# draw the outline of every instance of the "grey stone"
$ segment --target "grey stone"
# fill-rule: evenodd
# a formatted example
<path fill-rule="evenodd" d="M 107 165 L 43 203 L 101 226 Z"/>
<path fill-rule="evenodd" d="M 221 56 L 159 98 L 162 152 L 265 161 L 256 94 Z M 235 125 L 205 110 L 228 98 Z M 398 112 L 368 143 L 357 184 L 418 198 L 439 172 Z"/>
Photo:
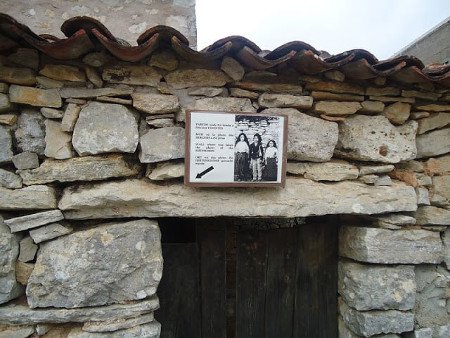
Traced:
<path fill-rule="evenodd" d="M 25 338 L 29 337 L 35 332 L 34 327 L 30 326 L 26 327 L 10 327 L 5 330 L 1 331 L 0 332 L 0 338 Z"/>
<path fill-rule="evenodd" d="M 36 328 L 36 334 L 37 332 L 38 336 L 42 336 L 48 332 L 52 327 L 51 325 L 41 324 L 37 324 L 35 330 Z"/>
<path fill-rule="evenodd" d="M 418 135 L 416 140 L 417 146 L 417 158 L 426 158 L 441 155 L 450 152 L 450 128 L 446 128 L 433 131 L 422 135 Z"/>
<path fill-rule="evenodd" d="M 66 338 L 139 338 L 143 337 L 150 338 L 160 338 L 161 324 L 153 320 L 153 322 L 141 325 L 136 326 L 131 328 L 107 333 L 102 333 L 84 332 L 79 328 L 72 329 Z"/>
<path fill-rule="evenodd" d="M 337 70 L 331 70 L 324 73 L 325 78 L 336 81 L 343 82 L 345 79 L 345 75 L 341 72 Z"/>
<path fill-rule="evenodd" d="M 436 338 L 446 338 L 450 336 L 450 324 L 446 324 L 448 325 L 445 325 L 437 327 Z"/>
<path fill-rule="evenodd" d="M 26 230 L 62 220 L 64 217 L 60 210 L 49 210 L 51 211 L 46 211 L 27 215 L 8 219 L 4 221 L 10 228 L 12 233 Z"/>
<path fill-rule="evenodd" d="M 437 114 L 433 114 L 432 116 L 420 119 L 418 122 L 418 134 L 422 134 L 429 131 L 447 126 L 450 122 L 450 113 L 439 113 Z"/>
<path fill-rule="evenodd" d="M 328 101 L 320 101 L 315 103 L 314 110 L 317 112 L 323 113 L 330 116 L 338 116 L 355 114 L 358 111 L 362 109 L 361 103 L 357 102 L 350 102 Z"/>
<path fill-rule="evenodd" d="M 357 85 L 352 84 L 347 82 L 324 82 L 320 81 L 318 82 L 311 82 L 306 85 L 306 89 L 311 90 L 319 91 L 323 91 L 335 93 L 346 93 L 360 95 L 365 95 L 365 92 L 363 88 Z"/>
<path fill-rule="evenodd" d="M 386 175 L 382 175 L 384 176 L 379 176 L 374 182 L 373 184 L 376 186 L 390 186 L 392 183 L 392 181 L 390 177 Z"/>
<path fill-rule="evenodd" d="M 52 79 L 61 81 L 84 82 L 86 81 L 86 74 L 78 68 L 74 66 L 62 65 L 46 64 L 38 73 Z"/>
<path fill-rule="evenodd" d="M 443 236 L 444 250 L 444 261 L 446 265 L 448 270 L 450 270 L 450 227 L 447 227 L 447 228 Z"/>
<path fill-rule="evenodd" d="M 34 70 L 37 70 L 39 66 L 39 55 L 37 50 L 29 48 L 18 48 L 16 51 L 8 56 L 8 60 L 18 65 L 30 68 Z"/>
<path fill-rule="evenodd" d="M 0 117 L 0 124 L 2 124 L 10 126 L 14 125 L 17 121 L 17 115 L 15 114 L 1 114 Z"/>
<path fill-rule="evenodd" d="M 422 205 L 430 205 L 429 192 L 427 188 L 419 187 L 417 187 L 416 190 L 417 198 L 417 202 L 419 206 Z"/>
<path fill-rule="evenodd" d="M 12 149 L 12 140 L 10 131 L 7 127 L 0 125 L 0 164 L 10 162 L 12 158 L 13 154 Z"/>
<path fill-rule="evenodd" d="M 0 168 L 0 186 L 3 187 L 7 188 L 12 189 L 22 188 L 22 180 L 19 176 L 14 173 Z"/>
<path fill-rule="evenodd" d="M 302 113 L 295 109 L 285 109 L 274 108 L 264 110 L 263 113 L 274 114 L 284 114 L 288 116 L 288 159 L 300 161 L 323 162 L 329 161 L 333 155 L 334 149 L 338 140 L 338 124 L 334 122 L 325 121 L 319 118 L 312 117 Z"/>
<path fill-rule="evenodd" d="M 348 261 L 341 261 L 338 268 L 339 276 L 338 286 L 340 295 L 348 305 L 360 311 L 375 310 L 410 310 L 414 308 L 416 287 L 414 270 L 414 266 L 391 266 L 365 265 Z"/>
<path fill-rule="evenodd" d="M 395 169 L 394 165 L 377 165 L 375 166 L 360 166 L 359 170 L 361 177 L 362 175 L 375 174 L 379 174 L 388 173 L 394 170 Z"/>
<path fill-rule="evenodd" d="M 396 333 L 400 333 L 414 330 L 414 313 L 395 310 L 379 311 L 358 311 L 346 305 L 342 300 L 339 305 L 339 311 L 345 323 L 350 330 L 361 336 L 368 337 L 379 334 Z"/>
<path fill-rule="evenodd" d="M 310 95 L 312 96 L 315 101 L 325 101 L 329 100 L 334 101 L 355 101 L 360 102 L 364 101 L 364 100 L 364 96 L 359 95 L 345 94 L 340 94 L 327 92 L 317 91 L 312 91 Z M 373 102 L 371 101 L 365 101 L 366 102 Z"/>
<path fill-rule="evenodd" d="M 65 182 L 102 180 L 115 177 L 126 177 L 136 175 L 140 172 L 140 165 L 128 157 L 118 154 L 113 154 L 104 156 L 90 156 L 80 157 L 64 160 L 59 160 L 47 159 L 42 163 L 40 167 L 33 170 L 19 171 L 19 173 L 26 185 L 40 184 L 44 184 L 52 182 Z"/>
<path fill-rule="evenodd" d="M 73 146 L 80 156 L 112 152 L 121 152 L 132 153 L 136 150 L 139 139 L 138 130 L 138 126 L 135 115 L 127 107 L 120 105 L 95 102 L 91 102 L 82 109 L 74 129 L 72 140 Z"/>
<path fill-rule="evenodd" d="M 15 136 L 19 150 L 24 151 L 28 151 L 37 153 L 39 155 L 44 155 L 45 145 L 45 135 L 44 118 L 37 110 L 28 109 L 23 111 L 19 116 L 18 121 L 18 127 L 15 132 Z"/>
<path fill-rule="evenodd" d="M 245 71 L 242 65 L 234 59 L 230 57 L 224 57 L 222 61 L 221 68 L 223 71 L 235 81 L 240 81 L 243 77 L 245 73 Z"/>
<path fill-rule="evenodd" d="M 36 78 L 38 86 L 44 89 L 59 89 L 64 87 L 64 83 L 63 81 L 59 81 L 42 76 L 37 76 Z"/>
<path fill-rule="evenodd" d="M 450 272 L 444 268 L 438 266 L 426 265 L 420 265 L 415 268 L 416 277 L 417 291 L 415 309 L 415 315 L 416 324 L 420 327 L 433 327 L 450 323 L 450 315 L 447 311 L 446 305 L 447 289 L 450 282 Z"/>
<path fill-rule="evenodd" d="M 423 118 L 428 117 L 431 115 L 429 112 L 411 112 L 410 117 L 410 118 L 415 120 L 419 120 Z"/>
<path fill-rule="evenodd" d="M 414 159 L 417 153 L 415 141 L 415 137 L 417 126 L 416 121 L 411 121 L 399 127 L 394 127 L 384 116 L 367 116 L 360 115 L 349 117 L 339 124 L 339 139 L 336 147 L 335 154 L 341 157 L 364 161 L 373 161 L 387 163 L 396 163 L 403 161 Z"/>
<path fill-rule="evenodd" d="M 316 181 L 339 181 L 355 179 L 357 178 L 359 172 L 357 167 L 347 162 L 343 161 L 338 161 L 334 160 L 329 162 L 321 163 L 288 163 L 287 171 L 291 173 L 302 172 L 305 178 L 310 179 Z"/>
<path fill-rule="evenodd" d="M 150 119 L 152 120 L 146 119 L 147 124 L 156 128 L 159 128 L 172 127 L 175 125 L 174 120 L 173 118 L 163 118 L 159 119 Z"/>
<path fill-rule="evenodd" d="M 259 96 L 258 100 L 258 104 L 262 107 L 273 108 L 286 108 L 290 107 L 294 108 L 305 109 L 311 108 L 313 103 L 313 98 L 310 96 L 298 96 L 287 94 L 278 94 L 264 93 Z"/>
<path fill-rule="evenodd" d="M 184 158 L 185 138 L 185 132 L 184 128 L 178 127 L 170 127 L 164 128 L 150 130 L 140 138 L 140 148 L 139 158 L 141 163 L 154 163 L 173 159 Z"/>
<path fill-rule="evenodd" d="M 417 105 L 415 109 L 428 111 L 435 112 L 439 112 L 450 111 L 450 104 L 423 104 L 421 105 Z"/>
<path fill-rule="evenodd" d="M 55 190 L 51 187 L 41 185 L 32 186 L 13 190 L 4 188 L 0 188 L 0 210 L 17 210 L 50 209 L 55 208 L 57 204 Z"/>
<path fill-rule="evenodd" d="M 431 263 L 440 263 L 443 259 L 443 247 L 439 233 L 425 230 L 407 229 L 409 230 L 390 230 L 386 229 L 345 226 L 340 228 L 339 251 L 340 255 L 349 258 L 362 262 L 388 264 L 408 264 Z"/>
<path fill-rule="evenodd" d="M 38 247 L 33 241 L 31 237 L 24 237 L 19 243 L 20 248 L 18 260 L 21 262 L 29 262 L 33 260 L 34 260 Z"/>
<path fill-rule="evenodd" d="M 179 109 L 180 105 L 177 96 L 173 95 L 169 95 L 146 93 L 135 93 L 131 95 L 133 99 L 133 107 L 139 110 L 149 114 L 160 114 L 171 113 L 175 112 Z"/>
<path fill-rule="evenodd" d="M 419 328 L 421 329 L 416 329 L 412 332 L 408 332 L 404 334 L 405 338 L 432 338 L 433 330 L 430 328 Z"/>
<path fill-rule="evenodd" d="M 187 90 L 188 95 L 197 96 L 215 97 L 216 96 L 222 95 L 227 92 L 226 88 L 206 87 L 199 87 L 197 88 L 191 88 Z"/>
<path fill-rule="evenodd" d="M 0 265 L 0 304 L 2 304 L 21 295 L 22 289 L 16 281 L 15 268 L 16 261 L 19 253 L 19 249 L 18 238 L 10 232 L 9 228 L 3 223 L 3 219 L 0 215 L 0 258 L 1 256 Z"/>
<path fill-rule="evenodd" d="M 146 176 L 151 180 L 160 181 L 165 180 L 182 177 L 184 176 L 185 168 L 184 163 L 179 163 L 165 162 L 163 163 L 158 163 L 156 168 L 149 170 Z"/>
<path fill-rule="evenodd" d="M 39 162 L 38 155 L 35 153 L 26 151 L 13 156 L 12 161 L 15 167 L 20 170 L 27 169 L 33 169 L 38 167 L 39 166 Z"/>
<path fill-rule="evenodd" d="M 83 324 L 82 330 L 88 332 L 111 332 L 121 330 L 148 323 L 154 321 L 154 316 L 152 312 L 148 314 L 133 318 L 128 318 L 120 320 L 109 321 L 97 322 L 87 322 Z"/>
<path fill-rule="evenodd" d="M 392 123 L 396 125 L 400 125 L 406 122 L 408 119 L 410 115 L 411 105 L 407 103 L 397 102 L 386 107 L 383 112 L 384 116 Z"/>
<path fill-rule="evenodd" d="M 22 68 L 8 67 L 0 66 L 0 81 L 9 83 L 13 84 L 24 85 L 34 85 L 36 82 L 36 78 L 35 73 L 32 69 Z"/>
<path fill-rule="evenodd" d="M 128 180 L 124 182 L 113 182 L 65 189 L 59 205 L 66 218 L 156 217 L 194 217 L 237 216 L 254 217 L 274 216 L 285 217 L 299 217 L 330 214 L 369 214 L 402 211 L 412 211 L 417 208 L 414 188 L 399 184 L 394 184 L 389 187 L 372 187 L 357 182 L 345 181 L 332 184 L 326 184 L 299 178 L 287 178 L 285 189 L 241 189 L 234 191 L 233 198 L 229 199 L 230 191 L 222 189 L 194 189 L 186 187 L 182 184 L 161 185 L 152 183 L 147 180 Z M 252 201 L 258 200 L 257 204 Z"/>
<path fill-rule="evenodd" d="M 424 172 L 424 166 L 423 162 L 418 161 L 414 160 L 410 160 L 410 161 L 398 163 L 395 167 L 398 169 L 402 169 L 411 171 L 416 172 Z"/>
<path fill-rule="evenodd" d="M 53 223 L 38 228 L 30 230 L 29 234 L 33 240 L 36 244 L 68 234 L 74 230 L 72 228 L 58 223 Z"/>
<path fill-rule="evenodd" d="M 169 86 L 175 89 L 179 89 L 193 87 L 203 87 L 207 86 L 216 87 L 221 87 L 231 80 L 225 73 L 220 70 L 198 69 L 187 69 L 183 70 L 177 70 L 167 74 L 164 77 Z"/>
<path fill-rule="evenodd" d="M 62 98 L 93 98 L 101 96 L 116 96 L 129 95 L 133 92 L 133 88 L 126 86 L 116 86 L 118 87 L 97 88 L 93 89 L 83 88 L 61 88 L 60 93 Z"/>
<path fill-rule="evenodd" d="M 367 174 L 369 175 L 364 175 L 359 177 L 359 179 L 360 181 L 366 183 L 364 184 L 369 184 L 373 185 L 377 180 L 378 178 L 378 176 L 374 174 Z"/>
<path fill-rule="evenodd" d="M 168 50 L 164 50 L 162 51 L 157 53 L 153 53 L 148 63 L 149 66 L 151 66 L 163 69 L 168 71 L 172 71 L 176 69 L 178 66 L 179 62 L 176 56 L 172 51 Z"/>
<path fill-rule="evenodd" d="M 69 103 L 66 108 L 61 123 L 61 129 L 66 132 L 72 132 L 81 110 L 81 107 L 75 104 L 71 103 Z"/>
<path fill-rule="evenodd" d="M 402 91 L 401 95 L 405 97 L 412 97 L 419 98 L 425 100 L 429 100 L 436 101 L 441 95 L 442 94 L 431 92 L 427 92 L 411 90 L 402 90 Z"/>
<path fill-rule="evenodd" d="M 432 182 L 434 193 L 436 193 L 448 199 L 450 199 L 450 175 L 445 175 L 443 176 L 437 176 L 433 177 Z"/>
<path fill-rule="evenodd" d="M 74 153 L 71 142 L 72 140 L 72 135 L 68 133 L 63 131 L 60 122 L 50 120 L 46 120 L 45 123 L 45 156 L 48 157 L 58 159 L 67 159 L 73 157 Z"/>
<path fill-rule="evenodd" d="M 445 209 L 432 206 L 422 206 L 418 208 L 415 214 L 418 224 L 425 225 L 450 225 L 450 210 Z"/>
<path fill-rule="evenodd" d="M 11 110 L 12 106 L 7 95 L 5 94 L 0 93 L 0 113 L 3 112 L 5 112 Z"/>
<path fill-rule="evenodd" d="M 162 275 L 162 259 L 159 229 L 156 222 L 143 219 L 127 222 L 104 224 L 91 229 L 81 231 L 41 244 L 35 268 L 28 282 L 27 289 L 27 299 L 31 308 L 52 306 L 69 308 L 89 306 L 96 306 L 127 302 L 146 298 L 154 294 Z M 64 255 L 54 255 L 55 252 L 64 252 Z"/>
<path fill-rule="evenodd" d="M 16 85 L 11 85 L 9 89 L 9 97 L 11 102 L 23 104 L 27 104 L 32 106 L 45 107 L 51 107 L 58 108 L 62 106 L 61 97 L 58 90 L 54 89 L 41 89 L 32 87 L 28 87 Z"/>
<path fill-rule="evenodd" d="M 133 85 L 137 85 L 156 86 L 160 81 L 162 77 L 153 67 L 142 65 L 121 65 L 108 68 L 104 68 L 102 75 L 103 80 L 112 83 L 119 83 Z"/>
<path fill-rule="evenodd" d="M 425 174 L 419 173 L 415 173 L 414 175 L 416 179 L 418 185 L 421 186 L 430 186 L 433 184 L 432 181 L 431 177 Z"/>
<path fill-rule="evenodd" d="M 34 264 L 32 263 L 26 263 L 19 261 L 17 261 L 15 266 L 16 270 L 16 280 L 22 285 L 26 286 L 28 282 L 29 277 L 31 274 L 34 268 Z"/>
<path fill-rule="evenodd" d="M 83 323 L 89 321 L 110 321 L 136 317 L 143 314 L 150 312 L 159 308 L 158 297 L 154 296 L 150 298 L 139 302 L 130 302 L 126 304 L 117 304 L 106 306 L 68 309 L 57 309 L 53 308 L 41 309 L 31 309 L 25 305 L 19 305 L 13 304 L 0 307 L 0 322 L 4 323 L 20 325 L 26 324 L 29 325 L 43 323 L 58 323 L 79 322 Z"/>
<path fill-rule="evenodd" d="M 101 67 L 109 63 L 114 61 L 114 59 L 109 53 L 101 52 L 95 52 L 87 54 L 83 58 L 83 62 L 93 67 Z"/>

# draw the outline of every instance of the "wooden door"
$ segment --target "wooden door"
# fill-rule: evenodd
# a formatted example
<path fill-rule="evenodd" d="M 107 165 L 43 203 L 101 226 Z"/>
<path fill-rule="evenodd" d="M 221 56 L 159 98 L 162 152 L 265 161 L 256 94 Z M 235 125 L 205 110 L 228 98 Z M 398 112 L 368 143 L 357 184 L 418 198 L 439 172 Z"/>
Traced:
<path fill-rule="evenodd" d="M 163 279 L 158 290 L 162 308 L 156 312 L 156 317 L 162 324 L 162 337 L 217 337 L 221 338 L 324 337 L 337 337 L 337 224 L 325 218 L 316 218 L 314 222 L 295 227 L 269 230 L 241 230 L 239 226 L 229 227 L 230 219 L 206 219 L 196 221 L 194 243 L 163 244 L 164 266 Z M 240 222 L 233 220 L 234 226 Z"/>

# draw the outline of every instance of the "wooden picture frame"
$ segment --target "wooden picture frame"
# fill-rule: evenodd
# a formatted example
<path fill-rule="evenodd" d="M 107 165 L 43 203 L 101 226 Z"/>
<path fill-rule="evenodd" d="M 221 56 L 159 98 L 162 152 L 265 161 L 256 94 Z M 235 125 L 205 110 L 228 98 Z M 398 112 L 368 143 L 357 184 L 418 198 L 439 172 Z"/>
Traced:
<path fill-rule="evenodd" d="M 186 114 L 185 171 L 184 181 L 185 185 L 195 187 L 284 187 L 286 178 L 287 151 L 288 137 L 288 116 L 281 114 L 272 114 L 197 110 L 188 110 Z"/>

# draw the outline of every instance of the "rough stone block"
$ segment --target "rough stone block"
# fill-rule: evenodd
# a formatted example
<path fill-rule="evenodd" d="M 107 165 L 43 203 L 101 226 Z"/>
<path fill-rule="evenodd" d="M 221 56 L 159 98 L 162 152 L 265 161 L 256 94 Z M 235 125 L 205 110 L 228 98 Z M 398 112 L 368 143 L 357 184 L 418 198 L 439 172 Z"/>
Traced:
<path fill-rule="evenodd" d="M 18 260 L 25 263 L 34 260 L 38 247 L 33 241 L 31 237 L 24 237 L 19 243 L 20 248 L 19 251 L 19 255 Z"/>
<path fill-rule="evenodd" d="M 357 167 L 347 162 L 343 161 L 338 161 L 333 161 L 321 163 L 297 163 L 289 162 L 287 166 L 287 172 L 295 174 L 302 174 L 305 178 L 310 179 L 316 181 L 339 181 L 356 179 L 359 175 L 359 171 Z"/>
<path fill-rule="evenodd" d="M 103 69 L 102 76 L 103 80 L 112 83 L 120 83 L 124 84 L 135 85 L 156 86 L 160 81 L 162 77 L 153 67 L 142 65 L 121 65 Z"/>
<path fill-rule="evenodd" d="M 84 82 L 86 81 L 86 77 L 85 73 L 78 68 L 73 66 L 61 65 L 47 64 L 38 73 L 52 79 L 61 81 Z"/>
<path fill-rule="evenodd" d="M 289 107 L 303 109 L 303 108 L 307 109 L 312 107 L 313 102 L 313 98 L 309 96 L 298 96 L 287 94 L 276 94 L 264 93 L 259 96 L 258 100 L 258 104 L 262 107 L 273 108 L 287 108 Z"/>
<path fill-rule="evenodd" d="M 397 102 L 390 105 L 385 108 L 383 113 L 386 117 L 391 123 L 396 125 L 400 125 L 406 122 L 409 118 L 411 109 L 411 105 L 407 103 Z"/>
<path fill-rule="evenodd" d="M 339 281 L 338 283 L 339 293 L 346 303 L 353 308 L 360 311 L 375 310 L 410 310 L 414 308 L 416 286 L 413 266 L 387 266 L 365 265 L 348 261 L 340 261 L 338 270 L 339 274 Z"/>
<path fill-rule="evenodd" d="M 36 78 L 35 73 L 32 69 L 22 68 L 8 67 L 0 66 L 0 81 L 6 82 L 8 83 L 20 85 L 31 86 L 36 83 Z"/>
<path fill-rule="evenodd" d="M 314 110 L 316 111 L 331 116 L 338 116 L 355 114 L 358 110 L 362 109 L 361 103 L 357 102 L 350 102 L 328 101 L 320 101 L 314 104 Z"/>
<path fill-rule="evenodd" d="M 136 150 L 139 139 L 137 121 L 133 112 L 123 105 L 91 102 L 81 110 L 73 132 L 72 143 L 77 153 L 81 156 L 112 152 L 121 152 L 132 153 Z"/>
<path fill-rule="evenodd" d="M 170 127 L 164 128 L 150 130 L 140 138 L 140 148 L 139 158 L 142 163 L 154 163 L 173 159 L 184 158 L 185 144 L 185 132 L 184 128 L 178 127 Z"/>
<path fill-rule="evenodd" d="M 20 66 L 22 66 L 33 69 L 33 70 L 37 70 L 39 66 L 39 53 L 36 49 L 26 48 L 18 48 L 15 52 L 9 55 L 8 56 L 8 60 Z"/>
<path fill-rule="evenodd" d="M 414 327 L 414 313 L 410 312 L 394 310 L 380 311 L 358 311 L 346 305 L 344 301 L 339 301 L 339 311 L 345 323 L 350 330 L 361 336 L 368 337 L 379 334 L 400 333 L 410 331 L 412 331 Z"/>
<path fill-rule="evenodd" d="M 44 119 L 42 115 L 36 110 L 31 109 L 27 109 L 22 111 L 22 112 L 19 116 L 17 125 L 19 126 L 15 131 L 15 137 L 19 150 L 24 151 L 28 151 L 37 153 L 39 155 L 43 155 L 45 148 L 45 134 Z"/>
<path fill-rule="evenodd" d="M 169 86 L 175 89 L 180 89 L 192 87 L 202 87 L 206 86 L 217 87 L 221 87 L 232 80 L 225 73 L 220 70 L 196 69 L 187 69 L 183 70 L 177 70 L 167 74 L 164 77 Z"/>
<path fill-rule="evenodd" d="M 172 179 L 182 177 L 184 176 L 185 168 L 184 163 L 178 163 L 167 162 L 163 163 L 158 163 L 157 167 L 148 171 L 147 175 L 146 175 L 149 179 L 158 181 Z"/>
<path fill-rule="evenodd" d="M 115 332 L 103 333 L 98 333 L 86 332 L 79 328 L 75 328 L 70 331 L 69 336 L 71 338 L 125 338 L 123 337 L 132 338 L 139 338 L 143 337 L 150 338 L 160 338 L 161 326 L 159 322 L 153 321 L 153 322 L 141 325 L 138 325 L 131 328 L 120 330 Z"/>
<path fill-rule="evenodd" d="M 12 149 L 12 140 L 10 131 L 7 127 L 0 125 L 0 164 L 10 162 L 12 158 L 13 154 Z"/>
<path fill-rule="evenodd" d="M 417 158 L 425 158 L 432 157 L 444 154 L 450 152 L 450 128 L 446 128 L 429 132 L 429 133 L 418 135 L 416 140 L 417 146 Z"/>
<path fill-rule="evenodd" d="M 417 152 L 415 139 L 417 124 L 414 120 L 396 128 L 384 116 L 367 116 L 359 115 L 349 117 L 339 125 L 339 138 L 335 152 L 337 156 L 356 160 L 381 162 L 386 163 L 396 163 L 403 161 L 414 159 Z"/>
<path fill-rule="evenodd" d="M 76 232 L 41 245 L 36 264 L 27 286 L 27 299 L 31 308 L 42 307 L 58 307 L 69 308 L 97 306 L 120 303 L 147 298 L 155 293 L 162 275 L 162 258 L 159 229 L 157 223 L 153 221 L 143 219 L 127 222 L 104 224 L 91 229 Z M 64 255 L 55 255 L 54 252 L 64 252 Z"/>
<path fill-rule="evenodd" d="M 62 127 L 60 122 L 49 120 L 45 120 L 45 128 L 46 132 L 45 137 L 45 156 L 48 157 L 58 159 L 67 159 L 73 157 L 74 153 L 71 142 L 72 138 L 72 135 L 62 130 Z"/>
<path fill-rule="evenodd" d="M 443 247 L 439 233 L 425 230 L 392 230 L 376 228 L 372 228 L 348 226 L 344 226 L 340 228 L 339 247 L 339 255 L 363 262 L 387 264 L 408 264 L 431 263 L 440 263 L 443 259 Z"/>
<path fill-rule="evenodd" d="M 7 188 L 12 189 L 22 188 L 22 180 L 19 176 L 14 173 L 0 168 L 0 186 L 3 187 Z"/>
<path fill-rule="evenodd" d="M 234 59 L 230 57 L 224 57 L 222 61 L 221 68 L 225 73 L 235 81 L 240 81 L 243 77 L 245 73 L 244 67 L 238 62 Z"/>
<path fill-rule="evenodd" d="M 434 193 L 436 193 L 450 200 L 450 175 L 446 175 L 442 176 L 437 176 L 433 177 L 432 181 Z"/>
<path fill-rule="evenodd" d="M 450 113 L 437 113 L 439 114 L 434 114 L 429 117 L 428 117 L 418 120 L 418 134 L 423 134 L 426 132 L 447 126 L 450 122 Z"/>
<path fill-rule="evenodd" d="M 418 224 L 423 225 L 450 225 L 450 210 L 437 207 L 433 206 L 422 206 L 418 208 L 415 214 L 416 219 Z"/>
<path fill-rule="evenodd" d="M 163 114 L 176 112 L 180 108 L 178 97 L 174 95 L 169 95 L 146 93 L 135 93 L 131 95 L 133 99 L 133 107 L 148 114 Z"/>
<path fill-rule="evenodd" d="M 57 204 L 55 190 L 51 187 L 39 185 L 12 190 L 4 188 L 0 188 L 0 210 L 34 210 L 51 209 L 55 208 Z"/>
<path fill-rule="evenodd" d="M 20 170 L 27 169 L 33 169 L 38 167 L 39 165 L 39 161 L 38 156 L 36 153 L 30 152 L 22 152 L 12 157 L 12 161 L 15 167 Z"/>
<path fill-rule="evenodd" d="M 71 233 L 73 229 L 67 226 L 57 223 L 53 223 L 38 228 L 30 230 L 30 235 L 33 240 L 36 244 L 52 239 Z"/>
<path fill-rule="evenodd" d="M 13 218 L 8 219 L 4 221 L 10 228 L 12 233 L 27 230 L 31 228 L 35 228 L 40 226 L 58 221 L 64 219 L 64 217 L 60 210 L 49 210 L 51 211 L 46 211 L 32 214 Z"/>
<path fill-rule="evenodd" d="M 9 93 L 10 101 L 15 103 L 26 104 L 33 106 L 44 107 L 51 107 L 58 108 L 62 106 L 61 97 L 58 90 L 54 89 L 41 89 L 32 87 L 28 87 L 15 85 L 11 85 L 9 89 Z"/>
<path fill-rule="evenodd" d="M 65 110 L 64 115 L 61 122 L 61 129 L 64 131 L 68 132 L 72 132 L 81 110 L 81 107 L 75 104 L 71 103 L 69 103 Z"/>

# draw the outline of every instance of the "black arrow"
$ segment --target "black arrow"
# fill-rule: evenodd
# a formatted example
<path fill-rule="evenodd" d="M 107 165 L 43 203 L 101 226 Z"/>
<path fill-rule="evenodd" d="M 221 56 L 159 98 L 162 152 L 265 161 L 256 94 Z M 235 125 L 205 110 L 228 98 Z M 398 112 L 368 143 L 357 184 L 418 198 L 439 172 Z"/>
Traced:
<path fill-rule="evenodd" d="M 211 165 L 210 167 L 201 172 L 196 175 L 197 180 L 198 179 L 202 178 L 202 176 L 203 176 L 214 169 L 213 165 L 212 167 Z"/>

